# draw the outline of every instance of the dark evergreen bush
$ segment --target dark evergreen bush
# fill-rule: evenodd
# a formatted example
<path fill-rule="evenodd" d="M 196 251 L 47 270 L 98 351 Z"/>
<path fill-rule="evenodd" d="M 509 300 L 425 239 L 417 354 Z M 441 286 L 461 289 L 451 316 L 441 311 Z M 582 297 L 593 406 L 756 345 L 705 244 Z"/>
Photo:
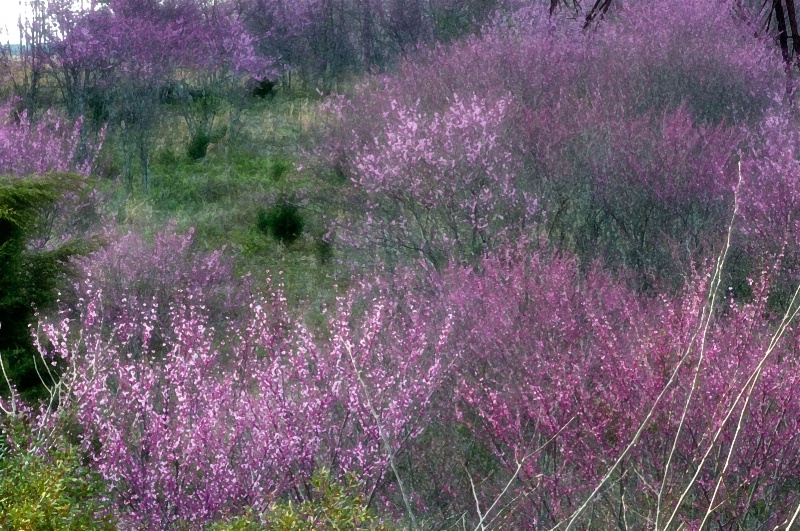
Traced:
<path fill-rule="evenodd" d="M 93 124 L 99 125 L 108 122 L 110 118 L 109 102 L 104 90 L 98 87 L 93 86 L 88 88 L 86 94 L 86 99 L 87 115 Z"/>
<path fill-rule="evenodd" d="M 72 175 L 56 174 L 48 177 L 20 179 L 11 177 L 0 177 L 0 272 L 0 352 L 9 377 L 25 396 L 31 397 L 39 395 L 41 382 L 36 372 L 35 359 L 36 351 L 33 346 L 29 326 L 34 320 L 34 308 L 45 311 L 56 302 L 58 295 L 57 289 L 62 283 L 69 270 L 69 258 L 89 251 L 88 241 L 77 239 L 51 250 L 33 250 L 28 248 L 27 242 L 36 229 L 42 214 L 68 191 L 77 192 L 83 184 L 82 178 Z"/>
<path fill-rule="evenodd" d="M 198 131 L 193 134 L 187 149 L 187 155 L 191 160 L 196 161 L 205 157 L 207 153 L 209 144 L 211 143 L 211 135 L 203 131 Z"/>
<path fill-rule="evenodd" d="M 265 78 L 260 81 L 252 87 L 251 94 L 254 98 L 255 97 L 264 99 L 273 97 L 275 93 L 276 83 L 268 79 L 269 78 Z"/>
<path fill-rule="evenodd" d="M 270 234 L 276 239 L 287 245 L 291 244 L 297 240 L 302 234 L 304 227 L 304 220 L 297 206 L 288 202 L 284 199 L 279 199 L 273 207 L 268 210 L 263 210 L 259 212 L 257 220 L 257 226 L 260 231 L 265 234 Z"/>

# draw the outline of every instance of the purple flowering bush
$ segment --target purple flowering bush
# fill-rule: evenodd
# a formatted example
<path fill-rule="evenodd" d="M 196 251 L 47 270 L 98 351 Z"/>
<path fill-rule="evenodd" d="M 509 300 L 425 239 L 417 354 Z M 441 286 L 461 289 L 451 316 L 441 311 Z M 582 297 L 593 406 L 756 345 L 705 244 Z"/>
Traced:
<path fill-rule="evenodd" d="M 263 38 L 300 54 L 370 69 L 401 45 L 404 58 L 392 72 L 371 76 L 322 103 L 319 144 L 303 153 L 308 158 L 280 179 L 281 195 L 303 180 L 303 214 L 327 226 L 331 257 L 319 270 L 340 282 L 327 305 L 289 299 L 277 273 L 261 289 L 240 267 L 237 244 L 211 252 L 171 223 L 148 236 L 108 224 L 101 249 L 72 262 L 81 275 L 56 315 L 37 315 L 35 364 L 48 398 L 37 406 L 21 399 L 9 379 L 0 403 L 4 414 L 0 464 L 20 475 L 20 492 L 69 505 L 82 496 L 95 515 L 122 528 L 202 528 L 215 525 L 510 529 L 703 529 L 790 529 L 800 516 L 800 405 L 798 311 L 798 120 L 782 58 L 743 20 L 739 2 L 616 2 L 596 25 L 573 20 L 568 11 L 503 3 L 476 36 L 412 51 L 406 25 L 414 13 L 398 13 L 391 4 L 331 2 L 276 3 L 261 21 L 246 19 L 254 4 L 118 2 L 62 22 L 61 58 L 130 98 L 194 69 L 199 78 L 235 85 L 271 63 L 256 56 L 255 26 L 271 23 L 275 33 Z M 89 175 L 100 143 L 87 143 L 81 121 L 72 127 L 53 110 L 32 120 L 22 111 L 0 126 L 0 165 L 19 182 L 36 182 L 38 173 L 71 169 Z M 152 139 L 145 118 L 164 108 L 143 97 L 116 117 L 145 144 Z M 446 22 L 447 2 L 418 5 L 425 35 L 443 31 L 447 24 L 477 25 L 475 20 Z M 82 476 L 82 494 L 35 482 L 35 469 Z M 124 55 L 158 27 L 162 44 L 192 42 L 203 58 L 162 47 Z M 287 264 L 302 252 L 303 241 L 279 248 L 281 262 Z M 336 34 L 328 24 L 349 13 L 362 17 Z M 315 49 L 308 35 L 330 36 Z M 325 55 L 340 45 L 343 57 Z"/>
<path fill-rule="evenodd" d="M 639 284 L 648 289 L 666 279 L 675 286 L 697 256 L 718 251 L 737 181 L 736 162 L 746 129 L 757 122 L 780 97 L 782 67 L 776 54 L 733 19 L 723 6 L 669 6 L 655 1 L 616 11 L 614 20 L 586 33 L 568 19 L 550 18 L 539 10 L 523 9 L 490 25 L 483 36 L 421 53 L 419 58 L 399 65 L 397 72 L 369 79 L 350 94 L 328 104 L 330 129 L 320 157 L 330 165 L 334 192 L 338 216 L 331 219 L 332 233 L 346 248 L 381 249 L 389 256 L 422 256 L 439 265 L 450 255 L 463 259 L 476 256 L 501 239 L 546 235 L 552 242 L 588 258 L 602 257 L 609 266 L 639 270 Z M 461 166 L 454 165 L 452 144 L 481 155 L 478 163 L 470 162 L 469 153 L 457 153 Z M 670 23 L 653 27 L 648 21 L 657 15 Z M 720 47 L 716 32 L 733 36 Z M 459 121 L 474 121 L 479 129 L 462 126 Z M 709 20 L 715 21 L 706 32 L 697 29 Z M 443 198 L 432 203 L 429 195 L 439 193 Z"/>
<path fill-rule="evenodd" d="M 432 332 L 422 310 L 401 317 L 384 296 L 368 301 L 363 311 L 352 310 L 353 300 L 341 299 L 330 317 L 330 337 L 321 341 L 292 317 L 278 284 L 267 295 L 250 297 L 244 318 L 235 325 L 231 320 L 216 327 L 209 322 L 209 309 L 188 288 L 162 312 L 155 297 L 139 301 L 132 297 L 118 314 L 105 306 L 103 289 L 87 290 L 76 329 L 67 317 L 43 326 L 42 355 L 67 365 L 61 381 L 63 407 L 74 411 L 75 421 L 83 428 L 79 436 L 95 468 L 103 475 L 122 521 L 158 528 L 181 522 L 193 526 L 242 513 L 246 508 L 264 512 L 276 501 L 288 495 L 303 501 L 310 492 L 313 473 L 321 467 L 356 476 L 366 497 L 390 496 L 379 491 L 396 456 L 424 427 L 430 399 L 444 376 L 443 351 L 448 325 Z"/>

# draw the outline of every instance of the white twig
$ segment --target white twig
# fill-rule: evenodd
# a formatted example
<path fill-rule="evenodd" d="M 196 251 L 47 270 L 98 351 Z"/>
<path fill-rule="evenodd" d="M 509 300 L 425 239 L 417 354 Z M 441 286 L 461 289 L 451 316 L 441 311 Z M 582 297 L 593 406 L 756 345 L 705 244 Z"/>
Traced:
<path fill-rule="evenodd" d="M 475 502 L 476 511 L 479 518 L 479 523 L 476 529 L 480 528 L 481 531 L 485 530 L 485 526 L 482 524 L 485 518 L 481 510 L 480 504 L 474 482 L 472 477 L 466 465 L 462 465 L 464 469 L 467 474 L 470 484 L 474 502 Z"/>
<path fill-rule="evenodd" d="M 769 357 L 780 341 L 789 325 L 800 311 L 800 306 L 791 311 L 800 293 L 800 284 L 796 290 L 778 328 L 771 338 L 769 346 L 756 368 L 751 374 L 741 389 L 711 441 L 691 481 L 685 489 L 665 527 L 666 529 L 675 517 L 679 507 L 698 477 L 702 468 L 728 421 L 733 414 L 743 395 L 747 392 L 747 397 L 740 413 L 736 430 L 723 469 L 720 473 L 715 489 L 708 508 L 700 527 L 701 529 L 710 515 L 714 510 L 714 501 L 722 482 L 724 474 L 729 465 L 731 456 L 741 429 L 745 412 L 749 403 L 749 399 Z"/>
<path fill-rule="evenodd" d="M 391 468 L 398 483 L 405 506 L 411 521 L 412 530 L 417 529 L 417 522 L 406 490 L 397 468 L 395 460 L 395 453 L 392 449 L 387 435 L 383 427 L 380 417 L 374 407 L 371 400 L 369 389 L 363 379 L 351 347 L 348 341 L 344 341 L 344 345 L 359 383 L 363 390 L 367 406 L 376 423 L 380 437 L 385 448 L 385 451 Z"/>
<path fill-rule="evenodd" d="M 12 385 L 8 376 L 5 368 L 5 364 L 2 357 L 2 353 L 0 351 L 0 369 L 2 369 L 4 380 L 9 389 L 10 405 L 8 406 L 12 409 L 9 410 L 4 407 L 1 400 L 0 403 L 0 408 L 6 415 L 11 416 L 15 416 L 17 411 L 16 402 L 16 394 L 15 390 Z M 1 328 L 1 322 L 0 325 Z"/>
<path fill-rule="evenodd" d="M 691 386 L 682 410 L 681 416 L 665 466 L 662 481 L 657 498 L 655 522 L 657 531 L 660 518 L 661 506 L 664 492 L 668 479 L 669 472 L 690 405 L 698 385 L 699 375 L 705 356 L 705 347 L 707 334 L 716 304 L 717 294 L 722 280 L 722 269 L 726 260 L 730 247 L 733 227 L 739 208 L 738 193 L 742 183 L 741 160 L 738 164 L 738 179 L 734 194 L 734 209 L 728 227 L 725 246 L 717 261 L 709 290 L 710 303 L 703 311 L 700 326 L 702 333 L 700 337 L 700 347 L 698 360 L 694 372 Z M 686 351 L 687 356 L 694 343 L 697 331 Z"/>
<path fill-rule="evenodd" d="M 701 323 L 685 352 L 674 368 L 667 383 L 661 391 L 629 443 L 615 461 L 591 493 L 569 518 L 565 531 L 572 529 L 584 511 L 609 480 L 631 450 L 638 442 L 647 425 L 654 414 L 657 407 L 677 377 L 680 368 L 688 357 L 699 332 L 702 328 L 704 337 L 716 303 L 716 293 L 721 281 L 721 274 L 730 246 L 734 221 L 738 210 L 738 190 L 742 180 L 740 171 L 735 193 L 734 211 L 729 224 L 725 246 L 717 261 L 708 296 L 709 302 L 701 317 Z"/>
<path fill-rule="evenodd" d="M 788 523 L 786 527 L 786 531 L 790 531 L 795 522 L 800 514 L 800 504 L 798 504 L 798 506 L 793 515 L 791 519 Z"/>
<path fill-rule="evenodd" d="M 520 461 L 515 460 L 517 466 L 512 476 L 506 484 L 501 492 L 495 499 L 490 507 L 482 515 L 481 513 L 477 496 L 471 476 L 470 481 L 478 512 L 479 521 L 474 531 L 482 530 L 486 529 L 484 523 L 488 517 L 508 491 L 520 473 L 526 461 L 538 453 L 551 443 L 575 420 L 576 416 L 574 416 L 566 423 L 548 440 L 536 449 L 526 455 Z"/>

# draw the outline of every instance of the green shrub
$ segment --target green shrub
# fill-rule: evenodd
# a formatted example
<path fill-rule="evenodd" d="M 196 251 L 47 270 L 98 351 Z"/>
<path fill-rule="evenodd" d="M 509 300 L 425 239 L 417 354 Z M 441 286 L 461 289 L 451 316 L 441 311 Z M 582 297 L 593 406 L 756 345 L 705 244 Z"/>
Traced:
<path fill-rule="evenodd" d="M 164 166 L 170 166 L 178 164 L 178 157 L 171 148 L 167 147 L 157 150 L 154 156 L 153 160 L 157 163 Z M 207 151 L 207 145 L 206 148 Z"/>
<path fill-rule="evenodd" d="M 92 86 L 87 89 L 86 98 L 87 116 L 93 124 L 100 125 L 108 122 L 110 117 L 108 99 L 105 91 L 97 87 Z"/>
<path fill-rule="evenodd" d="M 201 127 L 194 130 L 187 148 L 187 155 L 191 161 L 197 161 L 206 157 L 210 144 L 218 142 L 224 138 L 227 133 L 227 127 L 222 126 L 213 131 L 209 131 L 206 127 Z"/>
<path fill-rule="evenodd" d="M 30 435 L 22 420 L 6 417 L 3 421 L 3 432 L 6 437 L 10 436 L 23 445 L 11 452 L 7 439 L 2 440 L 0 446 L 0 529 L 19 530 L 54 530 L 115 529 L 112 516 L 103 500 L 105 487 L 100 477 L 82 465 L 79 453 L 75 448 L 59 439 L 53 447 L 33 452 L 30 444 L 25 441 Z"/>
<path fill-rule="evenodd" d="M 288 159 L 284 158 L 276 158 L 271 165 L 270 172 L 271 176 L 274 181 L 280 181 L 284 175 L 288 172 L 293 169 L 293 165 Z"/>
<path fill-rule="evenodd" d="M 270 234 L 276 239 L 287 245 L 291 244 L 297 240 L 303 233 L 305 223 L 301 214 L 297 206 L 280 198 L 270 210 L 263 210 L 258 213 L 257 226 L 260 231 L 265 234 Z"/>
<path fill-rule="evenodd" d="M 253 85 L 250 92 L 253 97 L 264 99 L 271 99 L 275 96 L 276 90 L 276 82 L 267 78 L 265 78 Z"/>
<path fill-rule="evenodd" d="M 314 243 L 314 250 L 317 260 L 320 265 L 324 265 L 330 263 L 334 255 L 333 243 L 323 238 L 317 238 Z"/>
<path fill-rule="evenodd" d="M 23 395 L 29 398 L 40 396 L 41 385 L 34 363 L 36 351 L 33 347 L 28 325 L 34 321 L 34 306 L 41 311 L 53 306 L 58 296 L 57 288 L 63 285 L 69 271 L 69 260 L 74 256 L 88 252 L 91 247 L 86 240 L 77 239 L 51 250 L 31 250 L 28 245 L 40 223 L 42 215 L 68 192 L 78 193 L 85 188 L 83 179 L 74 175 L 57 174 L 39 178 L 0 178 L 0 279 L 0 352 L 9 375 Z"/>
<path fill-rule="evenodd" d="M 261 530 L 284 531 L 306 531 L 363 530 L 388 531 L 392 528 L 384 523 L 379 516 L 369 509 L 363 496 L 358 491 L 358 485 L 352 477 L 348 477 L 344 485 L 333 482 L 330 473 L 326 468 L 316 472 L 312 478 L 312 489 L 311 500 L 298 504 L 291 502 L 282 502 L 273 505 L 268 513 L 259 517 L 251 513 L 245 516 L 209 527 L 211 531 L 256 531 Z"/>
<path fill-rule="evenodd" d="M 262 531 L 270 529 L 266 525 L 260 522 L 260 518 L 251 511 L 246 515 L 212 525 L 207 528 L 208 531 Z"/>
<path fill-rule="evenodd" d="M 298 505 L 290 502 L 277 504 L 272 507 L 268 517 L 269 529 L 280 531 L 325 530 L 348 530 L 357 529 L 386 530 L 390 529 L 378 516 L 368 509 L 365 498 L 357 491 L 357 485 L 352 477 L 348 477 L 345 486 L 332 482 L 330 472 L 326 469 L 321 469 L 315 473 L 312 479 L 313 492 L 312 501 L 306 501 Z"/>
<path fill-rule="evenodd" d="M 207 153 L 208 147 L 211 142 L 211 135 L 204 131 L 196 131 L 192 136 L 189 144 L 187 148 L 187 155 L 191 160 L 196 161 L 205 157 Z"/>

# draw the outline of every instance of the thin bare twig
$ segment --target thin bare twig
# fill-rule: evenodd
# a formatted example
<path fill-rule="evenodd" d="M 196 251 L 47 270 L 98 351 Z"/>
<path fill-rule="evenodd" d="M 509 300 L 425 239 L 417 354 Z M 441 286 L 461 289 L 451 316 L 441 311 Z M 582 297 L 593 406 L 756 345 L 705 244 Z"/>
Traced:
<path fill-rule="evenodd" d="M 702 333 L 700 337 L 700 349 L 698 361 L 694 371 L 692 383 L 682 411 L 681 416 L 667 461 L 657 499 L 655 522 L 657 531 L 660 518 L 662 501 L 668 478 L 669 472 L 672 462 L 691 402 L 698 385 L 699 375 L 705 355 L 705 347 L 707 334 L 716 304 L 717 294 L 722 280 L 722 269 L 726 260 L 730 247 L 733 225 L 739 209 L 738 193 L 742 182 L 741 159 L 738 164 L 738 179 L 734 194 L 734 209 L 728 227 L 725 246 L 717 261 L 709 290 L 710 303 L 704 308 L 700 326 Z M 694 343 L 694 336 L 687 349 L 686 356 Z"/>
<path fill-rule="evenodd" d="M 362 372 L 357 363 L 350 344 L 347 340 L 344 344 L 358 381 L 361 386 L 364 393 L 367 406 L 375 422 L 387 456 L 391 468 L 398 483 L 405 506 L 411 521 L 412 530 L 418 529 L 416 518 L 412 509 L 409 497 L 397 468 L 395 458 L 395 453 L 391 448 L 390 443 L 379 416 L 371 401 L 371 395 L 368 387 L 362 377 Z"/>
<path fill-rule="evenodd" d="M 713 314 L 714 306 L 716 302 L 716 293 L 720 282 L 722 269 L 729 251 L 734 221 L 738 210 L 738 201 L 735 200 L 734 209 L 728 228 L 726 244 L 717 261 L 708 296 L 709 302 L 701 317 L 701 323 L 685 352 L 674 368 L 668 380 L 654 402 L 631 440 L 606 473 L 595 488 L 579 507 L 571 515 L 567 523 L 566 531 L 572 529 L 584 511 L 609 480 L 631 450 L 637 443 L 661 401 L 676 379 L 680 368 L 691 353 L 694 342 L 701 328 L 704 335 L 708 328 L 708 321 Z M 741 172 L 739 172 L 739 181 L 736 188 L 735 197 L 738 196 L 738 192 L 741 182 Z"/>

